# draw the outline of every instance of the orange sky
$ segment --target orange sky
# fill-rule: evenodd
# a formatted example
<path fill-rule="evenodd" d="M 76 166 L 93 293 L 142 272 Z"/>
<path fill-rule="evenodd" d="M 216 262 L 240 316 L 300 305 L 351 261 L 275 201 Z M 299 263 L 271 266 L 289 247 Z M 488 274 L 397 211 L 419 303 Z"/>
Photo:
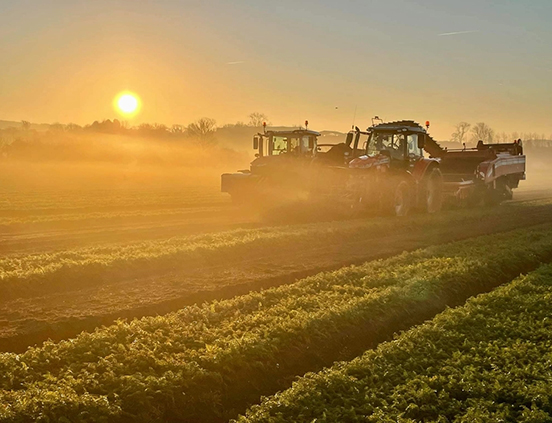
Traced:
<path fill-rule="evenodd" d="M 348 130 L 357 108 L 356 124 L 365 128 L 376 113 L 387 120 L 407 118 L 432 122 L 432 131 L 439 139 L 447 139 L 457 121 L 485 121 L 498 131 L 528 131 L 548 134 L 552 132 L 550 99 L 552 95 L 552 31 L 547 21 L 552 14 L 552 3 L 548 0 L 463 1 L 431 0 L 374 2 L 355 0 L 281 1 L 270 4 L 251 0 L 221 1 L 110 1 L 78 2 L 66 0 L 4 0 L 0 5 L 0 119 L 87 124 L 95 120 L 119 117 L 113 109 L 113 97 L 126 89 L 137 93 L 142 99 L 142 110 L 131 123 L 150 122 L 186 124 L 203 116 L 215 118 L 219 124 L 247 121 L 249 112 L 265 112 L 274 124 L 289 125 L 309 120 L 314 129 Z"/>

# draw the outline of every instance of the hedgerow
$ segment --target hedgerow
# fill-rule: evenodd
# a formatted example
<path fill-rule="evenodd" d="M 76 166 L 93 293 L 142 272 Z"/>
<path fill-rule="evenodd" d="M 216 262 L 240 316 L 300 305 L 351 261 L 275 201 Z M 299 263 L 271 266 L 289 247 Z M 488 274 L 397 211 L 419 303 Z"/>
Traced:
<path fill-rule="evenodd" d="M 552 296 L 552 265 L 547 265 L 494 291 L 471 300 L 465 306 L 445 311 L 426 324 L 414 328 L 352 361 L 340 363 L 317 374 L 308 374 L 295 383 L 292 388 L 263 400 L 261 405 L 254 406 L 238 419 L 238 423 L 285 422 L 484 422 L 551 422 L 552 418 L 552 315 L 550 307 Z"/>
<path fill-rule="evenodd" d="M 489 236 L 423 250 L 307 278 L 293 284 L 205 305 L 188 307 L 176 313 L 116 324 L 60 343 L 49 343 L 21 354 L 2 354 L 0 361 L 0 422 L 54 421 L 62 416 L 76 422 L 117 421 L 147 422 L 158 419 L 164 421 L 221 421 L 244 410 L 246 405 L 258 401 L 260 395 L 269 394 L 289 385 L 294 376 L 331 364 L 334 360 L 351 358 L 383 339 L 396 330 L 408 327 L 471 295 L 491 288 L 552 259 L 552 225 L 546 225 L 534 229 Z"/>

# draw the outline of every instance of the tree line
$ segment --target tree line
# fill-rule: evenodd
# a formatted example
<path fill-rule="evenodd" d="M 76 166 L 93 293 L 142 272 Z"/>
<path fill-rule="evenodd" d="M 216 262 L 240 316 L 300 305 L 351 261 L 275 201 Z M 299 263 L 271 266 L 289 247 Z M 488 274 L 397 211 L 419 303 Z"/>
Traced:
<path fill-rule="evenodd" d="M 72 123 L 64 125 L 59 123 L 56 123 L 49 126 L 49 132 L 65 132 L 72 133 L 85 132 L 126 135 L 134 135 L 142 137 L 163 138 L 187 138 L 202 147 L 208 147 L 214 145 L 217 141 L 216 134 L 218 129 L 235 128 L 255 128 L 262 127 L 263 123 L 271 124 L 266 114 L 259 112 L 253 112 L 248 117 L 248 123 L 240 122 L 218 126 L 216 120 L 211 118 L 205 117 L 199 119 L 187 125 L 176 125 L 169 126 L 162 124 L 151 124 L 145 123 L 135 126 L 129 126 L 127 122 L 116 119 L 109 119 L 101 121 L 95 121 L 91 124 L 82 126 Z M 22 121 L 20 129 L 24 131 L 31 131 L 31 123 L 27 121 Z"/>
<path fill-rule="evenodd" d="M 510 143 L 520 138 L 526 147 L 541 147 L 552 148 L 552 135 L 548 136 L 534 132 L 497 132 L 487 124 L 483 122 L 479 122 L 473 125 L 467 122 L 459 122 L 455 127 L 454 131 L 451 135 L 450 141 L 461 144 L 468 143 L 474 145 L 480 140 L 486 143 Z"/>

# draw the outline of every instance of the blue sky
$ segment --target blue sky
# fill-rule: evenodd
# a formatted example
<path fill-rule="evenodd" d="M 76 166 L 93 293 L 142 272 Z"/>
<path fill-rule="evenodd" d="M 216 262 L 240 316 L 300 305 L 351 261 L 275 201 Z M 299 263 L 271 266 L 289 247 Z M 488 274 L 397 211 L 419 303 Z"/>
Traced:
<path fill-rule="evenodd" d="M 132 90 L 141 96 L 144 105 L 136 122 L 186 123 L 203 116 L 214 117 L 220 124 L 244 120 L 251 111 L 266 112 L 275 124 L 295 124 L 307 119 L 318 129 L 348 130 L 357 107 L 357 124 L 364 126 L 375 113 L 387 119 L 411 118 L 423 121 L 429 118 L 438 137 L 446 138 L 457 121 L 486 121 L 498 131 L 521 131 L 552 132 L 550 100 L 552 93 L 552 2 L 548 0 L 516 1 L 389 0 L 385 1 L 252 1 L 73 1 L 1 0 L 0 7 L 0 119 L 85 123 L 98 119 L 113 118 L 112 99 L 119 91 Z"/>

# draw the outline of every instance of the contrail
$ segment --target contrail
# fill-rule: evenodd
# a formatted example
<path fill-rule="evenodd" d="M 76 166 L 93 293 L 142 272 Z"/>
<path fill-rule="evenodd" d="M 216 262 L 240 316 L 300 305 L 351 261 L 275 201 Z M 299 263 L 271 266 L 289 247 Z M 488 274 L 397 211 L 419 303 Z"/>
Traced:
<path fill-rule="evenodd" d="M 481 32 L 478 30 L 468 30 L 470 31 L 465 31 L 451 32 L 438 34 L 438 36 L 449 36 L 465 34 Z"/>
<path fill-rule="evenodd" d="M 244 61 L 234 61 L 232 62 L 228 62 L 225 64 L 230 65 L 235 65 L 245 63 Z"/>

